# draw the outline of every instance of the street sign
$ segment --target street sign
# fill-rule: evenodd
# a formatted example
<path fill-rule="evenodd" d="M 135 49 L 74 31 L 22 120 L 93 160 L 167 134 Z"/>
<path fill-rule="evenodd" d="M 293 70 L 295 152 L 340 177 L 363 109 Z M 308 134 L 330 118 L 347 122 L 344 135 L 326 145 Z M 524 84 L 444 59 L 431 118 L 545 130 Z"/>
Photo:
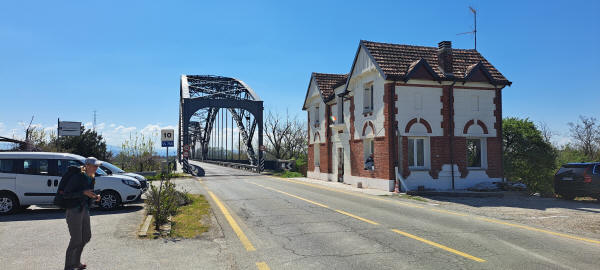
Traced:
<path fill-rule="evenodd" d="M 58 121 L 58 136 L 80 136 L 81 134 L 81 122 L 63 121 Z"/>
<path fill-rule="evenodd" d="M 161 132 L 161 146 L 164 147 L 173 147 L 174 145 L 174 129 L 162 129 Z"/>
<path fill-rule="evenodd" d="M 189 156 L 189 152 L 185 151 L 183 153 L 183 157 L 186 158 L 190 157 Z"/>
<path fill-rule="evenodd" d="M 190 149 L 190 145 L 184 145 L 183 148 L 185 151 L 189 151 Z"/>
<path fill-rule="evenodd" d="M 174 147 L 174 141 L 161 141 L 161 146 L 164 147 Z"/>
<path fill-rule="evenodd" d="M 260 145 L 259 149 L 261 150 L 259 151 L 266 151 L 266 146 L 264 145 Z"/>

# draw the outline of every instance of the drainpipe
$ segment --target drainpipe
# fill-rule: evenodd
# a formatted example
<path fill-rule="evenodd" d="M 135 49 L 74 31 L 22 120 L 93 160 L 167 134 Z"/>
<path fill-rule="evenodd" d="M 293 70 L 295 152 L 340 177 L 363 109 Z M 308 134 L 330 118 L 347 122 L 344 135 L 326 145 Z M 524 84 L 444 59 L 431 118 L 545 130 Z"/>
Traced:
<path fill-rule="evenodd" d="M 453 87 L 456 82 L 456 80 L 454 80 L 450 86 L 449 89 L 449 99 L 448 103 L 449 111 L 449 129 L 450 134 L 449 138 L 450 144 L 450 154 L 451 170 L 452 190 L 456 189 L 455 188 L 454 164 L 454 150 L 453 139 L 454 135 L 453 114 Z"/>

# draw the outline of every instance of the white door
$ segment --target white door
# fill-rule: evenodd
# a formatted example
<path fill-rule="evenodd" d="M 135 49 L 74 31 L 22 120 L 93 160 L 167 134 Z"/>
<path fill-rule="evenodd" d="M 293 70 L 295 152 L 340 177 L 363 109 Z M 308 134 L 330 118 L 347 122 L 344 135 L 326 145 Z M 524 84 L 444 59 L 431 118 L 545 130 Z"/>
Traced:
<path fill-rule="evenodd" d="M 17 194 L 19 197 L 21 205 L 40 204 L 52 204 L 56 192 L 55 181 L 58 178 L 50 173 L 50 165 L 48 159 L 25 159 L 23 160 L 19 160 L 20 170 L 16 180 L 16 184 Z"/>
<path fill-rule="evenodd" d="M 10 159 L 0 159 L 0 190 L 8 190 L 14 192 L 15 192 L 16 188 L 15 189 L 16 176 L 17 176 L 15 172 L 14 160 Z"/>

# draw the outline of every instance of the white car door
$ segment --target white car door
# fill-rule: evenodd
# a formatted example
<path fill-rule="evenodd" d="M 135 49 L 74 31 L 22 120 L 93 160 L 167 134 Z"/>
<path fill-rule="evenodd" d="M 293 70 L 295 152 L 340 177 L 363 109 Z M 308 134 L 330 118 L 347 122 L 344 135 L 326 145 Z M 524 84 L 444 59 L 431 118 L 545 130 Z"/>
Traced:
<path fill-rule="evenodd" d="M 19 160 L 21 169 L 17 176 L 16 183 L 17 194 L 21 202 L 21 205 L 40 204 L 52 204 L 56 191 L 54 184 L 54 180 L 56 177 L 50 174 L 49 159 L 25 159 L 23 160 Z"/>
<path fill-rule="evenodd" d="M 17 176 L 15 172 L 14 160 L 10 159 L 0 159 L 0 190 L 8 190 L 14 192 L 16 191 L 15 184 L 16 180 L 16 176 Z"/>

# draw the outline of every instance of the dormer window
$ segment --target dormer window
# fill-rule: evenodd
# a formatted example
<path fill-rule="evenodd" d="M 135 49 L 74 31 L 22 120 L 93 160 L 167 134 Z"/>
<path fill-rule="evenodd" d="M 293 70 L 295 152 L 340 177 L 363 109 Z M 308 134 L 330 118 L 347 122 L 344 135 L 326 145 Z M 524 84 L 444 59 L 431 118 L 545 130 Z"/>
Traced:
<path fill-rule="evenodd" d="M 337 106 L 338 110 L 338 115 L 337 120 L 338 118 L 338 123 L 344 123 L 344 102 L 343 97 L 340 97 L 338 103 L 339 105 Z"/>
<path fill-rule="evenodd" d="M 364 98 L 363 102 L 364 104 L 364 108 L 363 113 L 373 112 L 373 84 L 371 83 L 368 84 L 366 84 L 364 88 Z"/>
<path fill-rule="evenodd" d="M 318 126 L 320 122 L 319 119 L 320 119 L 319 114 L 319 106 L 316 106 L 315 109 L 315 113 L 314 117 L 315 121 L 314 122 L 315 126 Z"/>

